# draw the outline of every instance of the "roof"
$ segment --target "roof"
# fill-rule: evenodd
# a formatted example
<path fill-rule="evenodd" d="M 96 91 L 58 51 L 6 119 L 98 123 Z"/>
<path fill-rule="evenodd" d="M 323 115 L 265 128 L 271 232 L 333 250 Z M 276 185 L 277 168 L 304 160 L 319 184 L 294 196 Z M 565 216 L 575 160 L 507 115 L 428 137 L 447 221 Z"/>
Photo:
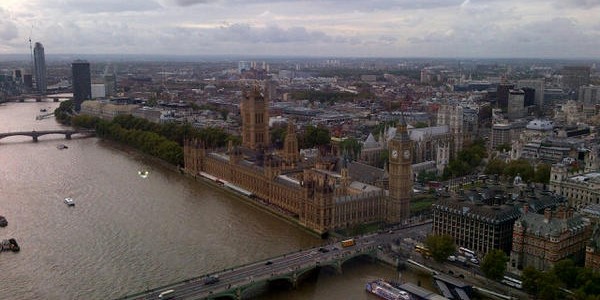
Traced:
<path fill-rule="evenodd" d="M 350 162 L 347 167 L 348 167 L 349 176 L 354 180 L 372 184 L 372 183 L 376 182 L 385 178 L 385 170 L 359 162 Z"/>
<path fill-rule="evenodd" d="M 380 148 L 381 146 L 375 139 L 371 132 L 363 144 L 363 149 L 367 149 Z"/>
<path fill-rule="evenodd" d="M 564 231 L 578 232 L 586 228 L 588 225 L 587 221 L 579 214 L 575 214 L 570 218 L 558 218 L 553 215 L 550 219 L 546 219 L 544 215 L 533 213 L 525 213 L 519 221 L 526 228 L 525 231 L 539 236 L 560 236 Z"/>

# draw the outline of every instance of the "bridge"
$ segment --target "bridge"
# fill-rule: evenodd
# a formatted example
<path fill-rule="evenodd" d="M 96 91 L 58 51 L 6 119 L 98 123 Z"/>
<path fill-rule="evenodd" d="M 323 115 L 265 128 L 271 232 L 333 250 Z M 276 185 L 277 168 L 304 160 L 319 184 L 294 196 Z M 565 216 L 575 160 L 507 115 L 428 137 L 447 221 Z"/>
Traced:
<path fill-rule="evenodd" d="M 344 263 L 353 259 L 361 257 L 373 260 L 377 258 L 379 245 L 390 243 L 400 235 L 383 233 L 385 234 L 374 234 L 356 238 L 353 246 L 343 247 L 338 243 L 291 253 L 265 260 L 248 264 L 193 278 L 120 298 L 118 300 L 164 299 L 158 296 L 168 291 L 168 299 L 227 299 L 238 300 L 247 298 L 271 286 L 285 286 L 293 288 L 319 270 L 326 269 L 338 274 L 342 274 Z M 412 228 L 404 228 L 395 233 L 406 233 Z"/>
<path fill-rule="evenodd" d="M 72 136 L 78 134 L 85 136 L 91 136 L 95 135 L 95 130 L 79 129 L 64 129 L 66 130 L 59 129 L 59 130 L 27 131 L 16 132 L 0 133 L 0 139 L 12 136 L 28 136 L 32 137 L 33 141 L 37 142 L 39 137 L 44 135 L 59 134 L 64 135 L 66 139 L 71 139 Z"/>

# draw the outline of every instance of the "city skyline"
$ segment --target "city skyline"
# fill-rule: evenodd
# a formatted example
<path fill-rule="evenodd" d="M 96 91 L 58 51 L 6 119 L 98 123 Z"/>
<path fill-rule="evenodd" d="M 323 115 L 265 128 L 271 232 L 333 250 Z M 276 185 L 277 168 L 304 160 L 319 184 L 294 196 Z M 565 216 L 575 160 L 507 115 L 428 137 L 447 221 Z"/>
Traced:
<path fill-rule="evenodd" d="M 44 43 L 47 54 L 124 54 L 179 55 L 322 56 L 353 57 L 408 57 L 591 58 L 600 57 L 600 24 L 595 17 L 600 13 L 600 2 L 581 0 L 545 1 L 537 0 L 524 3 L 513 1 L 450 0 L 404 1 L 315 1 L 289 2 L 273 0 L 240 1 L 230 0 L 138 0 L 125 2 L 110 0 L 100 2 L 87 0 L 48 1 L 36 0 L 31 1 L 5 0 L 0 5 L 0 54 L 27 54 L 29 38 Z"/>

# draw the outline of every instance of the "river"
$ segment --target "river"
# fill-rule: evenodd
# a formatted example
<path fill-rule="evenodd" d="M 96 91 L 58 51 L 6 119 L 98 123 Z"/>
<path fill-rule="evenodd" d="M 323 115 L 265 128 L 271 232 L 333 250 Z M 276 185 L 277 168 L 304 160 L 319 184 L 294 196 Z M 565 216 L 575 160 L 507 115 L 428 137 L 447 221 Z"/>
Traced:
<path fill-rule="evenodd" d="M 182 175 L 154 160 L 129 149 L 95 138 L 77 138 L 68 141 L 61 135 L 42 136 L 36 144 L 30 137 L 8 137 L 0 140 L 0 214 L 7 218 L 9 225 L 0 229 L 0 239 L 15 238 L 22 249 L 19 253 L 0 252 L 0 299 L 112 299 L 219 270 L 322 244 L 322 240 L 297 227 L 244 203 L 230 193 Z M 324 274 L 292 291 L 272 292 L 259 296 L 260 299 L 377 299 L 364 291 L 364 284 L 369 280 L 382 277 L 394 279 L 398 276 L 394 269 L 377 264 L 356 262 L 348 265 L 341 276 Z M 42 109 L 53 111 L 59 104 L 52 102 L 27 102 L 0 104 L 0 132 L 40 130 L 66 128 L 51 118 L 36 120 Z M 77 205 L 69 207 L 62 202 L 65 197 L 72 197 Z M 149 170 L 149 176 L 145 179 L 138 175 L 138 170 Z M 404 278 L 416 282 L 414 275 L 407 273 Z M 58 144 L 65 144 L 69 149 L 57 149 Z"/>

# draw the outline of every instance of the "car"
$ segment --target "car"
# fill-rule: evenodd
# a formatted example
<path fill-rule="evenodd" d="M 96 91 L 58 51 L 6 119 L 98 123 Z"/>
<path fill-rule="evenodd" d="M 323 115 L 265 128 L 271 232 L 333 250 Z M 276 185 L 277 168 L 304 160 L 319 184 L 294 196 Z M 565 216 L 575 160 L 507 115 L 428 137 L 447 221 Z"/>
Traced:
<path fill-rule="evenodd" d="M 264 264 L 267 265 L 271 265 L 274 263 L 272 261 L 268 261 Z"/>
<path fill-rule="evenodd" d="M 169 294 L 173 293 L 176 290 L 171 289 L 169 290 L 168 290 L 161 292 L 158 296 L 159 299 L 167 299 L 169 298 Z"/>
<path fill-rule="evenodd" d="M 204 279 L 204 284 L 207 285 L 215 284 L 215 283 L 219 282 L 219 280 L 218 276 L 214 275 L 213 276 L 209 276 Z"/>
<path fill-rule="evenodd" d="M 326 253 L 330 251 L 326 248 L 321 247 L 320 249 L 319 247 L 319 252 Z"/>
<path fill-rule="evenodd" d="M 453 255 L 449 256 L 448 256 L 447 260 L 450 261 L 454 262 L 455 260 L 456 262 L 456 257 Z"/>
<path fill-rule="evenodd" d="M 471 258 L 470 261 L 471 263 L 475 264 L 479 264 L 479 261 L 475 258 Z"/>

